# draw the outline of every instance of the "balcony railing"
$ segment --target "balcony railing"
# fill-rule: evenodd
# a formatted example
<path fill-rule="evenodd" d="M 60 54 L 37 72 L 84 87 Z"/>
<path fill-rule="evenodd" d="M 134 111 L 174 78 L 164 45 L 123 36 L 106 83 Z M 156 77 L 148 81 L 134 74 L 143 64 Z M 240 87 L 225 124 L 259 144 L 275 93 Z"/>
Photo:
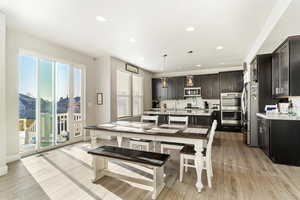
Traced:
<path fill-rule="evenodd" d="M 19 121 L 20 137 L 20 143 L 21 149 L 23 145 L 31 146 L 35 144 L 36 144 L 36 120 L 32 119 L 20 119 Z M 61 113 L 56 115 L 57 116 L 56 125 L 56 132 L 57 134 L 56 139 L 56 143 L 63 143 L 69 140 L 70 134 L 69 136 L 70 131 L 68 125 L 69 120 L 68 117 L 69 117 L 68 113 Z M 49 130 L 51 130 L 52 125 L 51 115 L 50 115 L 46 113 L 42 113 L 40 121 L 41 121 L 40 126 L 41 143 L 45 143 L 45 144 L 53 141 L 53 133 L 49 133 L 48 129 Z M 81 113 L 74 113 L 73 116 L 73 126 L 74 136 L 80 136 L 82 132 L 82 118 Z"/>

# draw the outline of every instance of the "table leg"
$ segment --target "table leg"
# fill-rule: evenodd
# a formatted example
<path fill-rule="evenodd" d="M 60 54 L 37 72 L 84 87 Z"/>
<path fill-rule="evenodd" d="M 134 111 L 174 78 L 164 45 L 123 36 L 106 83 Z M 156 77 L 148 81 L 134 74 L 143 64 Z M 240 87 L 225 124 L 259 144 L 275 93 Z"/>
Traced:
<path fill-rule="evenodd" d="M 202 155 L 203 147 L 203 140 L 200 140 L 196 145 L 195 143 L 195 148 L 194 146 L 196 152 L 195 157 L 195 161 L 197 177 L 196 187 L 199 193 L 202 189 L 203 188 L 202 179 L 203 164 L 204 164 L 203 159 L 203 153 Z"/>
<path fill-rule="evenodd" d="M 122 147 L 122 136 L 117 136 L 117 139 L 118 147 Z"/>
<path fill-rule="evenodd" d="M 92 148 L 96 148 L 97 146 L 97 139 L 96 132 L 94 131 L 90 131 L 91 139 L 91 146 Z"/>

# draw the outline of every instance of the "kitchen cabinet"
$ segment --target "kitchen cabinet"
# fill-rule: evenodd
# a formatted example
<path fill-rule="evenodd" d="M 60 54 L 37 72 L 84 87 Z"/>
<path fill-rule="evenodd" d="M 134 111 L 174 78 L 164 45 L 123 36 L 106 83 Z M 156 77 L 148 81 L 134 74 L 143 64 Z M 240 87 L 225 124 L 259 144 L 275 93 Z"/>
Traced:
<path fill-rule="evenodd" d="M 168 83 L 168 88 L 162 88 L 161 78 L 153 78 L 152 81 L 152 101 L 159 101 L 169 99 L 184 99 L 184 91 L 185 77 L 171 77 L 167 79 Z"/>
<path fill-rule="evenodd" d="M 238 71 L 222 72 L 219 73 L 220 85 L 220 91 L 221 93 L 238 92 L 242 92 L 244 83 L 243 82 L 243 71 L 241 70 Z"/>
<path fill-rule="evenodd" d="M 258 112 L 265 112 L 265 105 L 269 105 L 277 103 L 275 102 L 277 101 L 272 98 L 272 54 L 265 54 L 261 55 L 257 55 L 250 65 L 252 81 L 254 81 L 252 83 L 256 81 L 257 83 L 258 90 L 257 91 L 257 97 L 254 97 L 258 99 Z"/>
<path fill-rule="evenodd" d="M 274 53 L 273 64 L 274 68 L 273 73 L 273 87 L 272 91 L 274 96 L 288 96 L 289 94 L 289 42 L 287 42 L 277 50 Z"/>
<path fill-rule="evenodd" d="M 152 101 L 159 101 L 161 97 L 161 80 L 159 79 L 152 79 Z"/>
<path fill-rule="evenodd" d="M 267 156 L 271 156 L 270 151 L 270 129 L 269 120 L 261 118 L 259 118 L 257 119 L 258 129 L 257 133 L 258 137 L 258 144 L 259 146 Z"/>
<path fill-rule="evenodd" d="M 220 90 L 219 89 L 219 75 L 217 74 L 209 74 L 207 75 L 200 75 L 194 76 L 194 82 L 195 87 L 201 87 L 201 95 L 203 99 L 219 99 Z"/>
<path fill-rule="evenodd" d="M 166 95 L 168 95 L 167 90 L 167 88 L 162 88 L 162 86 L 161 79 L 159 78 L 156 78 L 152 79 L 152 101 L 158 101 L 158 102 L 162 100 L 166 100 L 168 96 Z"/>
<path fill-rule="evenodd" d="M 283 164 L 300 166 L 300 156 L 299 158 L 300 150 L 300 145 L 299 147 L 300 140 L 300 136 L 299 132 L 300 128 L 300 121 L 288 120 L 270 120 L 271 128 L 270 135 L 271 153 L 272 151 L 270 158 L 276 163 Z"/>
<path fill-rule="evenodd" d="M 300 140 L 300 136 L 299 132 L 300 128 L 300 120 L 273 120 L 267 119 L 260 117 L 257 118 L 258 128 L 258 138 L 259 146 L 263 151 L 274 163 L 283 164 L 289 165 L 300 166 L 300 156 L 299 158 L 300 150 L 300 145 L 299 147 Z"/>
<path fill-rule="evenodd" d="M 176 77 L 175 81 L 176 89 L 175 99 L 184 99 L 184 91 L 185 81 L 185 77 L 183 76 L 181 77 Z"/>
<path fill-rule="evenodd" d="M 174 77 L 170 77 L 172 78 L 168 78 L 168 82 L 167 95 L 167 99 L 176 99 L 176 78 Z"/>
<path fill-rule="evenodd" d="M 300 96 L 300 86 L 299 88 L 300 80 L 299 78 L 300 74 L 300 60 L 299 56 L 300 52 L 300 36 L 291 36 L 284 42 L 273 52 L 272 61 L 272 93 L 273 97 L 299 96 Z"/>

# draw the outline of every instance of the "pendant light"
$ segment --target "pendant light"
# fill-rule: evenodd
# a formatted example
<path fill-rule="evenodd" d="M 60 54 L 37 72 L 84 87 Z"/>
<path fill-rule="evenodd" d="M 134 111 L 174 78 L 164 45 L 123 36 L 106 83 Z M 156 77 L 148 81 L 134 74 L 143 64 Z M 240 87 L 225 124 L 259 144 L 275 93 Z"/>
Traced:
<path fill-rule="evenodd" d="M 161 77 L 162 88 L 168 88 L 168 82 L 167 77 L 163 77 L 162 79 Z M 166 61 L 167 55 L 166 53 L 165 55 L 163 55 L 164 59 L 163 68 L 163 72 L 164 70 L 166 65 Z"/>
<path fill-rule="evenodd" d="M 188 75 L 187 77 L 186 75 L 186 81 L 187 79 L 186 85 L 189 87 L 193 87 L 194 86 L 193 81 L 193 76 L 192 75 Z"/>

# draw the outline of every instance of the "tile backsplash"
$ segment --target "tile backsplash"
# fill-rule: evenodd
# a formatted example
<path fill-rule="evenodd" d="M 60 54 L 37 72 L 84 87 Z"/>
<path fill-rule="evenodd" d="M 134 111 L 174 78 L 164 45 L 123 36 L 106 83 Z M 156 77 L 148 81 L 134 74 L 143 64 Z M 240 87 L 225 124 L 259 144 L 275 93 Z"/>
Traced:
<path fill-rule="evenodd" d="M 292 100 L 293 104 L 294 104 L 297 115 L 298 116 L 300 116 L 300 97 L 292 97 L 288 99 L 291 100 Z"/>
<path fill-rule="evenodd" d="M 204 108 L 204 102 L 207 101 L 209 105 L 209 107 L 212 107 L 212 104 L 220 104 L 220 100 L 218 99 L 203 99 L 200 97 L 196 98 L 189 98 L 182 100 L 165 100 L 160 103 L 163 104 L 165 103 L 167 105 L 167 109 L 183 109 L 188 105 L 186 104 L 191 103 L 192 107 L 195 107 Z"/>

